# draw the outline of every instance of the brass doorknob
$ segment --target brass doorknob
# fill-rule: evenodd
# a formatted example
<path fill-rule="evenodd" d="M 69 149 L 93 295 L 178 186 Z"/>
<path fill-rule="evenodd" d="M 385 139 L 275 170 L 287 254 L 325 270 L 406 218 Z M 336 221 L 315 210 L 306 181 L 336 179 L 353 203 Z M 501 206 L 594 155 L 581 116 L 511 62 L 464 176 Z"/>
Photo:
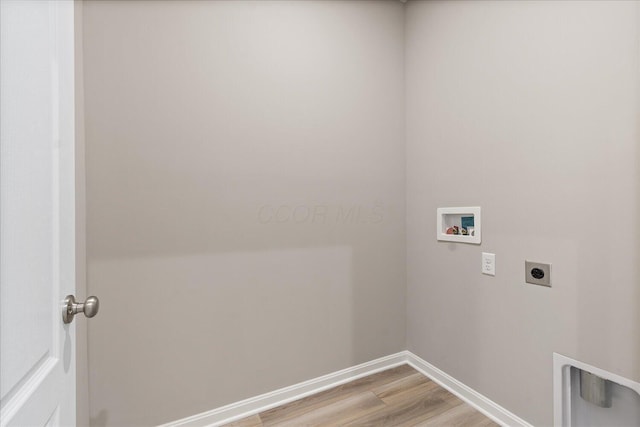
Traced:
<path fill-rule="evenodd" d="M 62 317 L 65 324 L 71 323 L 73 320 L 75 315 L 79 313 L 84 313 L 85 317 L 90 318 L 94 317 L 99 312 L 99 301 L 97 297 L 93 296 L 88 297 L 84 303 L 80 303 L 76 302 L 74 295 L 69 295 L 65 298 L 64 303 Z"/>

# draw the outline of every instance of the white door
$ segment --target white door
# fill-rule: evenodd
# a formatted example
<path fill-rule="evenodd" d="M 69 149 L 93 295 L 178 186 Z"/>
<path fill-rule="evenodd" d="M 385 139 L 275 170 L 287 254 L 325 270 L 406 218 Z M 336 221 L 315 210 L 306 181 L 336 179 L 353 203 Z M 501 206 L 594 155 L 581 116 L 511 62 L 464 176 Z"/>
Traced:
<path fill-rule="evenodd" d="M 75 323 L 63 325 L 61 312 L 63 297 L 74 292 L 75 285 L 74 204 L 74 54 L 73 1 L 0 0 L 0 267 L 0 391 L 1 397 L 0 426 L 75 425 Z"/>

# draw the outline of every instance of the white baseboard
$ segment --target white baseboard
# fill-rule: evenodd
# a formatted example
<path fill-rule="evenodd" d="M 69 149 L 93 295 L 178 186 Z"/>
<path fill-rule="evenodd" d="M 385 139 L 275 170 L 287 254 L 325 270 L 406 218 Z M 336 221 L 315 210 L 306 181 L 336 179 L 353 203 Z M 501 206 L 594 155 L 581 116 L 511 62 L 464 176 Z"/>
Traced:
<path fill-rule="evenodd" d="M 384 357 L 313 379 L 198 414 L 165 424 L 159 427 L 217 427 L 305 397 L 354 380 L 366 376 L 404 364 L 410 365 L 476 409 L 503 426 L 516 427 L 532 427 L 530 424 L 503 408 L 484 396 L 415 355 L 407 350 L 388 356 Z"/>
<path fill-rule="evenodd" d="M 407 352 L 407 358 L 408 364 L 476 409 L 502 426 L 515 427 L 533 427 L 532 425 L 461 382 L 410 352 Z"/>

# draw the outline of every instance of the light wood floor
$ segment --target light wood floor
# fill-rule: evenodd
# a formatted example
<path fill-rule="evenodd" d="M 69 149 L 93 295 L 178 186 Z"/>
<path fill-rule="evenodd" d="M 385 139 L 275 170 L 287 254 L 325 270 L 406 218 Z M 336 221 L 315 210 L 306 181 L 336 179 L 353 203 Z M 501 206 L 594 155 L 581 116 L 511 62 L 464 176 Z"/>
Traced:
<path fill-rule="evenodd" d="M 227 425 L 226 427 L 312 426 L 452 426 L 477 427 L 496 426 L 498 425 L 408 365 L 403 365 L 398 367 L 365 377 L 263 412 Z"/>

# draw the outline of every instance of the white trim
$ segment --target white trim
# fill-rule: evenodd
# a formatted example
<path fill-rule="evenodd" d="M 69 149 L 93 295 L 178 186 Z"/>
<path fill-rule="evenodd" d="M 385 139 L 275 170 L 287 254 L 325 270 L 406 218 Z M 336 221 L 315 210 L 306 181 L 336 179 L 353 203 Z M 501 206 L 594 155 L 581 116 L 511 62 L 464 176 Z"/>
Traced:
<path fill-rule="evenodd" d="M 161 427 L 217 427 L 305 397 L 366 376 L 404 364 L 408 364 L 482 413 L 496 422 L 504 426 L 517 427 L 532 427 L 531 425 L 507 410 L 409 351 L 404 351 L 397 353 L 313 379 L 221 407 L 162 425 Z"/>
<path fill-rule="evenodd" d="M 640 383 L 631 380 L 618 375 L 568 357 L 557 353 L 553 353 L 553 375 L 554 409 L 554 427 L 571 426 L 571 387 L 570 368 L 573 367 L 586 371 L 608 380 L 629 388 L 640 394 Z"/>
<path fill-rule="evenodd" d="M 405 351 L 384 357 L 290 386 L 234 403 L 215 409 L 165 424 L 160 427 L 214 427 L 223 425 L 258 413 L 354 380 L 363 377 L 407 363 L 407 356 Z"/>
<path fill-rule="evenodd" d="M 532 427 L 532 425 L 471 388 L 412 353 L 408 352 L 407 359 L 409 364 L 423 374 L 464 401 L 471 406 L 497 423 L 503 426 L 515 427 L 519 426 L 526 427 Z"/>

